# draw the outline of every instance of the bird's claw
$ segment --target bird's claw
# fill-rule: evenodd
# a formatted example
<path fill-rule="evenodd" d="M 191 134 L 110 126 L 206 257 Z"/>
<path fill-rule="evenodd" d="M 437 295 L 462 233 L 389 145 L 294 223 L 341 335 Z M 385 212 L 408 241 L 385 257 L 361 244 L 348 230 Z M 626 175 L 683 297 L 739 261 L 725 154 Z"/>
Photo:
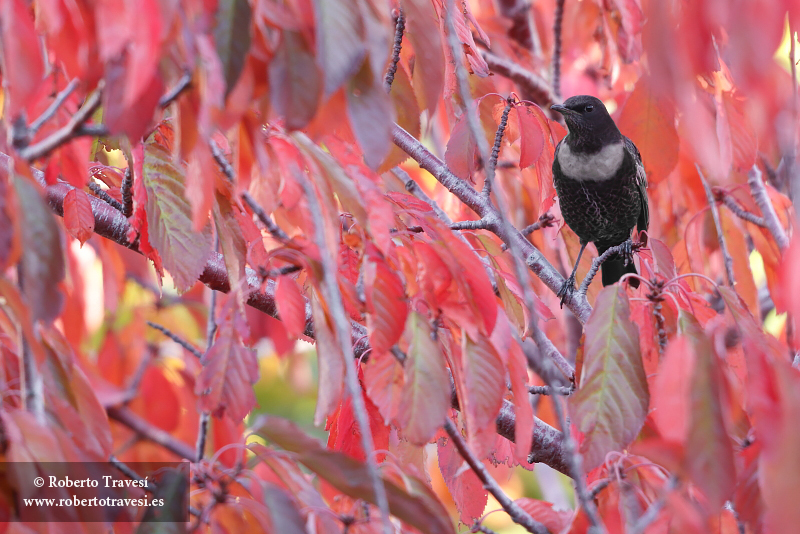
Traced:
<path fill-rule="evenodd" d="M 630 238 L 620 245 L 621 249 L 619 254 L 624 258 L 624 264 L 627 268 L 628 265 L 633 263 L 633 259 L 634 245 L 632 240 Z"/>
<path fill-rule="evenodd" d="M 574 275 L 570 275 L 565 281 L 562 285 L 557 294 L 560 299 L 560 305 L 562 309 L 564 304 L 564 303 L 570 301 L 575 290 L 575 279 Z"/>

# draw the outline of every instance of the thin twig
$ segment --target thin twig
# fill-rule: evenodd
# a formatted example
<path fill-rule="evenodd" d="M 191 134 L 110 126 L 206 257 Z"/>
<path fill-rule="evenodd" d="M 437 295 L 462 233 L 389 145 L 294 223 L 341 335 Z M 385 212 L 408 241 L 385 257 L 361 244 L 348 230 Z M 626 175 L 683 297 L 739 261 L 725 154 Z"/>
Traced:
<path fill-rule="evenodd" d="M 514 62 L 496 55 L 482 49 L 481 54 L 491 71 L 513 81 L 517 84 L 524 99 L 529 100 L 539 105 L 544 108 L 549 108 L 549 106 L 555 102 L 556 98 L 545 79 L 534 73 L 524 69 Z"/>
<path fill-rule="evenodd" d="M 766 228 L 766 224 L 763 218 L 747 210 L 736 201 L 733 196 L 729 194 L 721 188 L 717 187 L 713 187 L 712 190 L 716 200 L 722 202 L 733 214 L 746 221 L 761 227 Z"/>
<path fill-rule="evenodd" d="M 491 175 L 494 175 L 496 168 L 503 137 L 507 126 L 509 113 L 513 105 L 513 101 L 511 97 L 509 97 L 504 108 L 496 133 L 494 142 L 488 164 L 492 171 Z M 492 182 L 487 178 L 484 183 L 482 194 L 487 197 L 491 194 Z"/>
<path fill-rule="evenodd" d="M 439 158 L 435 156 L 421 143 L 396 123 L 392 127 L 393 142 L 402 149 L 424 169 L 431 173 L 443 186 L 482 218 L 498 220 L 496 209 L 467 182 L 456 177 Z M 489 229 L 508 245 L 513 242 L 524 257 L 526 264 L 553 293 L 558 293 L 564 282 L 564 278 L 559 271 L 555 269 L 538 249 L 534 246 L 516 229 L 499 226 Z M 588 319 L 592 309 L 584 295 L 574 294 L 567 306 L 582 324 Z"/>
<path fill-rule="evenodd" d="M 476 522 L 474 526 L 470 529 L 469 533 L 477 533 L 479 532 L 483 534 L 497 534 L 496 532 L 488 528 L 477 522 Z"/>
<path fill-rule="evenodd" d="M 429 205 L 433 210 L 437 217 L 449 225 L 453 223 L 448 215 L 441 208 L 436 201 L 430 198 L 414 180 L 410 176 L 407 172 L 400 167 L 395 167 L 391 171 L 404 185 L 407 192 Z"/>
<path fill-rule="evenodd" d="M 351 326 L 345 310 L 338 282 L 338 265 L 333 253 L 326 240 L 322 210 L 315 189 L 307 180 L 303 179 L 301 184 L 304 190 L 309 209 L 314 221 L 314 241 L 320 253 L 323 273 L 325 300 L 335 327 L 336 335 L 344 359 L 346 383 L 356 421 L 361 434 L 361 442 L 366 458 L 366 463 L 374 493 L 376 505 L 381 512 L 384 534 L 391 534 L 393 530 L 390 520 L 386 489 L 379 473 L 374 452 L 374 444 L 361 386 L 358 379 L 351 336 Z"/>
<path fill-rule="evenodd" d="M 748 183 L 753 197 L 755 201 L 762 213 L 766 227 L 770 232 L 781 250 L 785 250 L 789 245 L 789 239 L 776 213 L 763 181 L 761 172 L 755 164 L 748 173 Z"/>
<path fill-rule="evenodd" d="M 712 191 L 705 178 L 698 164 L 695 165 L 699 176 L 705 190 L 711 211 L 717 234 L 720 250 L 723 256 L 727 285 L 732 288 L 735 284 L 735 280 L 733 268 L 733 260 L 728 250 L 721 223 L 720 217 Z"/>
<path fill-rule="evenodd" d="M 209 352 L 213 344 L 217 329 L 216 316 L 215 318 L 216 309 L 217 291 L 211 291 L 207 320 L 206 331 L 206 355 Z M 210 415 L 208 411 L 203 411 L 200 416 L 198 435 L 196 445 L 196 457 L 198 462 L 203 459 L 206 443 Z M 215 231 L 214 250 L 218 252 L 219 246 L 219 234 Z"/>
<path fill-rule="evenodd" d="M 29 162 L 45 156 L 60 146 L 82 133 L 78 130 L 86 121 L 90 119 L 95 110 L 100 106 L 104 82 L 101 81 L 98 85 L 97 89 L 87 98 L 84 104 L 71 118 L 67 124 L 36 144 L 24 148 L 19 151 L 20 157 Z"/>
<path fill-rule="evenodd" d="M 282 267 L 268 270 L 262 266 L 259 266 L 258 269 L 259 276 L 264 280 L 271 278 L 275 278 L 300 271 L 303 268 L 299 265 L 287 265 Z"/>
<path fill-rule="evenodd" d="M 543 395 L 550 396 L 554 394 L 554 390 L 556 395 L 568 396 L 572 394 L 575 388 L 564 386 L 556 386 L 555 389 L 553 387 L 545 385 L 546 386 L 528 386 L 529 393 L 537 395 Z"/>
<path fill-rule="evenodd" d="M 242 199 L 247 203 L 250 208 L 274 238 L 280 241 L 289 241 L 289 237 L 265 212 L 261 207 L 249 193 L 245 191 L 241 195 Z"/>
<path fill-rule="evenodd" d="M 596 483 L 589 491 L 588 496 L 593 501 L 601 491 L 607 487 L 610 483 L 614 481 L 614 479 L 610 477 L 601 480 Z"/>
<path fill-rule="evenodd" d="M 196 348 L 191 344 L 165 327 L 156 323 L 147 320 L 146 324 L 152 328 L 156 329 L 175 342 L 199 359 L 201 359 L 203 355 L 201 351 Z"/>
<path fill-rule="evenodd" d="M 114 198 L 96 182 L 91 178 L 87 185 L 91 192 L 97 197 L 118 211 L 124 214 L 124 208 L 123 204 Z"/>
<path fill-rule="evenodd" d="M 666 503 L 666 500 L 669 495 L 677 486 L 677 478 L 673 476 L 668 479 L 663 489 L 664 491 L 661 496 L 648 507 L 647 509 L 639 518 L 629 531 L 629 534 L 642 534 L 650 524 L 657 519 L 660 512 Z"/>
<path fill-rule="evenodd" d="M 28 129 L 29 138 L 33 138 L 40 128 L 49 120 L 53 117 L 58 110 L 77 87 L 79 83 L 78 78 L 74 78 L 56 97 L 50 105 L 38 118 L 33 121 Z"/>
<path fill-rule="evenodd" d="M 472 230 L 487 229 L 489 226 L 489 222 L 483 219 L 476 220 L 472 220 L 455 222 L 450 224 L 450 229 L 458 231 L 465 230 Z"/>
<path fill-rule="evenodd" d="M 119 460 L 112 454 L 109 458 L 109 463 L 113 465 L 118 470 L 128 478 L 139 482 L 143 482 L 146 480 L 134 471 L 127 465 Z M 148 480 L 146 485 L 141 486 L 143 490 L 151 494 L 158 490 L 158 486 L 152 481 Z"/>
<path fill-rule="evenodd" d="M 220 147 L 213 139 L 210 139 L 208 143 L 213 157 L 226 177 L 231 183 L 235 183 L 235 172 L 233 167 L 230 163 Z"/>
<path fill-rule="evenodd" d="M 542 228 L 550 227 L 555 219 L 555 217 L 548 212 L 540 216 L 537 222 L 531 224 L 520 231 L 524 235 L 526 236 Z"/>
<path fill-rule="evenodd" d="M 515 273 L 523 293 L 523 301 L 529 317 L 527 329 L 542 352 L 555 361 L 569 378 L 573 373 L 572 367 L 538 327 L 535 299 L 529 283 L 529 273 L 523 260 L 524 256 L 519 241 L 503 239 L 509 244 Z M 475 140 L 481 160 L 487 162 L 490 158 L 488 144 L 478 123 L 477 110 L 469 88 L 467 73 L 462 61 L 456 61 L 455 69 L 459 92 L 464 106 L 468 127 Z M 495 232 L 502 237 L 511 235 L 515 230 L 505 216 L 507 209 L 503 195 L 496 191 L 495 196 L 498 209 L 493 209 L 488 195 L 480 195 L 491 208 L 491 216 L 485 216 L 481 218 L 486 221 L 487 228 L 495 227 Z M 450 0 L 447 11 L 446 22 L 448 30 L 448 40 L 453 56 L 457 57 L 462 48 L 456 35 L 453 18 L 454 0 Z M 494 179 L 494 166 L 487 165 L 485 180 L 491 183 Z"/>
<path fill-rule="evenodd" d="M 564 0 L 556 0 L 553 28 L 554 40 L 554 46 L 552 58 L 552 80 L 553 92 L 556 99 L 561 100 L 560 76 L 561 72 L 562 27 L 564 6 Z"/>
<path fill-rule="evenodd" d="M 123 214 L 127 217 L 131 217 L 133 213 L 133 179 L 132 169 L 129 165 L 126 169 L 121 183 L 122 209 Z"/>
<path fill-rule="evenodd" d="M 604 262 L 613 255 L 625 252 L 627 246 L 624 242 L 623 244 L 611 247 L 598 257 L 593 259 L 591 267 L 587 274 L 584 278 L 578 290 L 578 293 L 585 295 L 593 279 Z M 633 250 L 635 250 L 641 245 L 638 243 L 633 243 Z"/>
<path fill-rule="evenodd" d="M 457 429 L 449 418 L 445 420 L 444 429 L 450 437 L 459 453 L 481 482 L 486 490 L 490 492 L 513 521 L 532 533 L 537 534 L 547 534 L 548 530 L 543 524 L 535 520 L 523 509 L 507 495 L 489 473 L 485 465 L 473 455 Z"/>
<path fill-rule="evenodd" d="M 562 445 L 565 455 L 569 462 L 570 475 L 574 480 L 578 501 L 585 512 L 591 526 L 588 530 L 589 534 L 604 534 L 606 530 L 593 500 L 590 496 L 586 482 L 583 466 L 583 458 L 577 448 L 571 432 L 560 396 L 553 396 L 552 403 L 563 437 Z M 554 374 L 546 369 L 551 364 L 549 359 L 543 359 L 542 363 L 546 370 L 544 378 L 548 381 Z M 550 386 L 555 387 L 551 382 Z M 525 344 L 522 349 L 525 350 Z"/>
<path fill-rule="evenodd" d="M 166 108 L 181 95 L 181 93 L 191 86 L 191 72 L 186 70 L 175 86 L 161 97 L 158 104 L 162 108 Z"/>
<path fill-rule="evenodd" d="M 390 91 L 397 70 L 402 48 L 402 41 L 405 29 L 405 17 L 402 9 L 397 11 L 395 33 L 391 59 L 385 77 L 385 86 L 387 91 Z"/>
<path fill-rule="evenodd" d="M 132 412 L 127 407 L 107 407 L 107 413 L 110 419 L 113 419 L 134 431 L 140 436 L 160 445 L 182 458 L 195 462 L 195 452 L 193 448 L 166 432 L 156 427 Z"/>

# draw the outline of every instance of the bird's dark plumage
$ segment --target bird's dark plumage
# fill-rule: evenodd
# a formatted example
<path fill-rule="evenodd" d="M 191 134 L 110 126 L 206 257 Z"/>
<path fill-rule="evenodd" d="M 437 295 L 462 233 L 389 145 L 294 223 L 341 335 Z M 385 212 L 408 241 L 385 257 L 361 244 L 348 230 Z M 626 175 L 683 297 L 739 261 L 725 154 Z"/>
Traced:
<path fill-rule="evenodd" d="M 551 108 L 563 114 L 569 134 L 557 146 L 553 166 L 554 183 L 559 199 L 562 214 L 566 223 L 579 236 L 583 248 L 590 242 L 594 242 L 600 255 L 609 248 L 628 242 L 634 225 L 640 230 L 646 230 L 649 224 L 649 211 L 646 191 L 647 180 L 639 151 L 630 139 L 622 135 L 601 101 L 595 97 L 583 95 L 569 98 L 562 106 L 555 105 Z M 626 273 L 637 273 L 632 260 L 617 254 L 607 259 L 601 266 L 603 286 L 614 284 Z M 574 270 L 561 292 L 562 303 L 574 287 Z M 634 278 L 631 285 L 639 285 Z"/>

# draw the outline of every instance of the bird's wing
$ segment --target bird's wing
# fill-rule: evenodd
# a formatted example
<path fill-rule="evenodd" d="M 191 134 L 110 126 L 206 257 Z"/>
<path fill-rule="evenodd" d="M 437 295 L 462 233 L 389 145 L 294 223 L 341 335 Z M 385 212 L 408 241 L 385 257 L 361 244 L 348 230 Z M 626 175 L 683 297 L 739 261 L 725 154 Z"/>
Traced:
<path fill-rule="evenodd" d="M 624 137 L 626 149 L 633 155 L 637 170 L 636 179 L 637 187 L 639 191 L 641 202 L 641 209 L 639 218 L 637 222 L 637 231 L 647 230 L 649 226 L 649 207 L 647 194 L 646 190 L 648 186 L 647 178 L 640 154 L 634 143 L 629 138 Z"/>
<path fill-rule="evenodd" d="M 557 144 L 554 151 L 553 172 L 553 185 L 555 185 L 555 181 L 556 169 L 558 168 L 560 172 L 560 165 L 558 161 L 558 151 L 564 139 L 562 138 Z"/>

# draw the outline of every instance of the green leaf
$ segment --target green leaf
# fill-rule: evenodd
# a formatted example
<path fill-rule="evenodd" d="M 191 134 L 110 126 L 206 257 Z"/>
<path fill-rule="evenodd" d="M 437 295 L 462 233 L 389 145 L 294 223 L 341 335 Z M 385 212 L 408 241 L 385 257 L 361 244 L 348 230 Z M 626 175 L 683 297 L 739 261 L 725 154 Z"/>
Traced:
<path fill-rule="evenodd" d="M 422 445 L 427 444 L 445 420 L 450 403 L 450 386 L 444 358 L 438 343 L 434 340 L 431 326 L 423 316 L 414 310 L 409 316 L 406 325 L 410 341 L 406 359 L 404 363 L 405 380 L 398 412 L 398 424 L 403 430 L 403 435 L 412 443 Z"/>
<path fill-rule="evenodd" d="M 345 494 L 375 504 L 375 499 L 371 478 L 365 464 L 344 454 L 324 449 L 320 443 L 306 435 L 294 423 L 274 416 L 267 415 L 259 417 L 254 426 L 255 433 L 288 451 L 294 453 L 295 458 L 307 468 Z M 407 475 L 403 477 L 406 487 L 405 489 L 388 480 L 383 480 L 388 499 L 390 513 L 402 521 L 426 534 L 455 534 L 447 511 L 432 491 L 414 477 Z"/>
<path fill-rule="evenodd" d="M 64 298 L 58 287 L 65 274 L 65 269 L 61 237 L 58 226 L 51 211 L 42 198 L 36 187 L 25 178 L 15 177 L 14 184 L 21 215 L 21 229 L 23 249 L 21 263 L 21 279 L 20 286 L 24 287 L 24 294 L 32 312 L 32 320 L 53 321 L 60 313 Z"/>
<path fill-rule="evenodd" d="M 184 170 L 173 163 L 171 154 L 166 148 L 155 142 L 152 135 L 145 144 L 144 153 L 143 180 L 147 193 L 146 209 L 150 243 L 155 247 L 163 261 L 163 265 L 170 273 L 179 292 L 185 292 L 193 286 L 204 269 L 211 247 L 210 229 L 207 225 L 202 232 L 196 232 L 193 227 L 191 206 L 186 194 Z"/>
<path fill-rule="evenodd" d="M 584 437 L 579 450 L 584 456 L 586 470 L 590 470 L 602 463 L 608 452 L 624 448 L 637 436 L 646 418 L 649 402 L 648 387 L 640 352 L 637 327 L 631 320 L 628 298 L 621 286 L 608 286 L 598 295 L 593 313 L 586 324 L 585 358 L 580 385 L 577 392 L 571 399 L 570 405 L 575 424 Z"/>
<path fill-rule="evenodd" d="M 244 67 L 247 52 L 250 47 L 251 38 L 250 33 L 251 11 L 248 0 L 219 0 L 216 24 L 214 34 L 216 49 L 222 64 L 226 85 L 226 97 L 234 87 Z"/>

